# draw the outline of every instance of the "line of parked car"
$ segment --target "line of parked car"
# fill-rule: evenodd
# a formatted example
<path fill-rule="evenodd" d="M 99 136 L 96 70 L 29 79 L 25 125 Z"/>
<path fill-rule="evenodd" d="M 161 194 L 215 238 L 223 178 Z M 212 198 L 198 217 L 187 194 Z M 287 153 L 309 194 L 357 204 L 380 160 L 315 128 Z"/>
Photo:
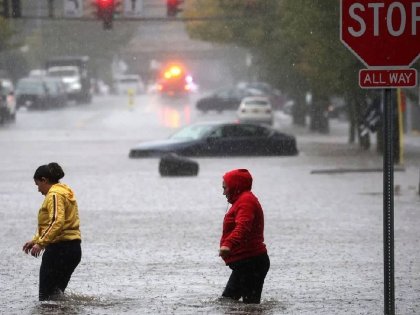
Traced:
<path fill-rule="evenodd" d="M 285 102 L 285 98 L 280 91 L 273 88 L 268 84 L 263 82 L 255 82 L 253 83 L 241 83 L 233 87 L 220 89 L 200 99 L 196 103 L 196 108 L 200 111 L 204 113 L 211 111 L 221 112 L 227 110 L 235 110 L 237 118 L 239 122 L 248 122 L 263 123 L 271 125 L 274 120 L 274 110 L 281 110 Z"/>
<path fill-rule="evenodd" d="M 18 80 L 15 86 L 9 78 L 0 78 L 0 124 L 10 121 L 16 120 L 16 114 L 19 108 L 24 107 L 30 109 L 45 109 L 60 108 L 66 106 L 68 101 L 72 99 L 71 88 L 75 83 L 71 82 L 65 82 L 62 77 L 56 74 L 50 74 L 43 70 L 39 70 L 35 69 L 29 73 L 29 75 Z"/>

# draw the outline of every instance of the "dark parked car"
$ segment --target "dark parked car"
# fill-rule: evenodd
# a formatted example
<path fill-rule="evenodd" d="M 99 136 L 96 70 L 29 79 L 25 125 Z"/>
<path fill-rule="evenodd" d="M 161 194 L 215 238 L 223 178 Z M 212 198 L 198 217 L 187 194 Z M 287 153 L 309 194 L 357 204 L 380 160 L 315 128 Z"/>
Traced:
<path fill-rule="evenodd" d="M 23 78 L 18 81 L 16 89 L 16 103 L 18 108 L 23 106 L 30 108 L 40 108 L 44 109 L 54 107 L 58 105 L 60 101 L 60 97 L 57 93 L 51 86 L 50 82 L 45 82 L 44 78 L 38 77 L 26 77 L 28 78 Z"/>
<path fill-rule="evenodd" d="M 248 96 L 252 96 L 263 95 L 262 91 L 250 89 L 227 88 L 225 89 L 221 89 L 209 95 L 198 100 L 196 104 L 196 108 L 200 111 L 205 112 L 213 110 L 221 112 L 225 110 L 237 110 L 243 98 Z"/>
<path fill-rule="evenodd" d="M 191 125 L 183 128 L 166 140 L 143 142 L 132 148 L 129 153 L 129 158 L 154 157 L 159 157 L 172 152 L 182 156 L 260 156 L 283 155 L 296 155 L 298 152 L 295 137 L 277 131 L 271 127 L 252 124 L 226 123 L 213 123 L 205 122 Z"/>

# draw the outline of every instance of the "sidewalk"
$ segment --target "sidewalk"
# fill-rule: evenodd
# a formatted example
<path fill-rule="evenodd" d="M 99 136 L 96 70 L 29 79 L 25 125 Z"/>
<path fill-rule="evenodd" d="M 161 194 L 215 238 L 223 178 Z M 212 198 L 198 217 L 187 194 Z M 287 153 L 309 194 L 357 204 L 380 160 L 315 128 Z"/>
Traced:
<path fill-rule="evenodd" d="M 293 125 L 291 116 L 281 113 L 277 114 L 278 123 L 278 128 L 283 132 L 295 135 L 300 152 L 309 156 L 317 156 L 356 157 L 379 162 L 383 161 L 383 156 L 376 151 L 376 134 L 370 134 L 371 146 L 369 150 L 363 150 L 358 143 L 349 143 L 349 122 L 336 119 L 330 119 L 330 129 L 329 133 L 325 134 L 314 132 L 309 129 L 309 122 L 304 126 Z M 408 134 L 404 134 L 404 146 L 403 165 L 420 167 L 420 133 L 412 133 Z"/>

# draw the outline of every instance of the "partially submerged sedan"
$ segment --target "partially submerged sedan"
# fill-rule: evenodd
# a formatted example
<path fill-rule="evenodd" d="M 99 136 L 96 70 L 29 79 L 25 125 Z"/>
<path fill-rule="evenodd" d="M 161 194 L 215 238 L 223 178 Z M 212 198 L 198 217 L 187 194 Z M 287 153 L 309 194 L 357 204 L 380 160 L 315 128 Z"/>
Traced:
<path fill-rule="evenodd" d="M 156 157 L 160 157 L 169 153 L 175 153 L 182 156 L 208 157 L 217 156 L 257 156 L 294 155 L 298 154 L 295 137 L 284 133 L 279 132 L 271 127 L 253 124 L 229 123 L 212 123 L 206 122 L 190 125 L 185 127 L 174 134 L 166 140 L 143 142 L 132 148 L 129 153 L 129 158 Z"/>

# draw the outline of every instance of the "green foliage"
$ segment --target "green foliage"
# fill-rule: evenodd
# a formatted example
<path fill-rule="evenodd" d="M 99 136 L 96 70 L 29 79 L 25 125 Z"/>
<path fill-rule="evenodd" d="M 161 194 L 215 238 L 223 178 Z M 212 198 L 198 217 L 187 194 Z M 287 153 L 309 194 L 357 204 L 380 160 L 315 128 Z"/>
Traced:
<path fill-rule="evenodd" d="M 10 48 L 11 48 L 11 40 L 14 33 L 10 25 L 6 20 L 1 17 L 0 18 L 0 52 L 4 51 Z"/>
<path fill-rule="evenodd" d="M 253 0 L 187 0 L 185 14 L 190 17 L 208 16 L 223 16 L 231 18 L 216 20 L 208 20 L 188 23 L 187 29 L 192 37 L 204 40 L 222 43 L 232 43 L 251 49 L 259 68 L 260 76 L 293 95 L 298 95 L 310 90 L 319 95 L 324 95 L 352 93 L 358 90 L 357 79 L 358 69 L 362 66 L 357 60 L 344 46 L 340 41 L 339 26 L 339 2 L 335 0 L 267 0 L 263 1 Z"/>
<path fill-rule="evenodd" d="M 9 20 L 0 17 L 0 76 L 5 76 L 14 80 L 25 74 L 27 70 L 27 63 L 20 50 L 18 48 L 22 45 L 16 37 L 17 32 L 15 28 L 10 25 Z"/>

